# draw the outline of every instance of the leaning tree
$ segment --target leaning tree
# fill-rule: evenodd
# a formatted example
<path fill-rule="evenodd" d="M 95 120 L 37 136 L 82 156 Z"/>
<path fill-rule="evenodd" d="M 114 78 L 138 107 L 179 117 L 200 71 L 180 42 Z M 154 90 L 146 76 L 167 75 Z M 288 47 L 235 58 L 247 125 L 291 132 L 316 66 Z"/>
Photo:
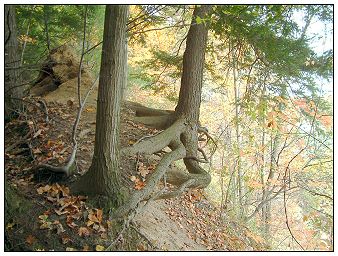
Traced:
<path fill-rule="evenodd" d="M 204 153 L 198 146 L 198 132 L 204 133 L 209 136 L 206 129 L 200 126 L 199 121 L 203 72 L 207 39 L 208 29 L 206 24 L 202 22 L 196 22 L 196 20 L 203 20 L 211 8 L 210 6 L 205 5 L 197 6 L 194 10 L 191 25 L 188 32 L 185 52 L 183 58 L 183 69 L 179 99 L 175 111 L 169 111 L 152 109 L 137 105 L 131 106 L 136 110 L 137 120 L 149 126 L 164 130 L 155 136 L 127 148 L 123 148 L 121 152 L 123 156 L 132 156 L 136 154 L 152 154 L 158 152 L 167 147 L 172 150 L 164 155 L 147 181 L 147 185 L 141 190 L 134 192 L 123 205 L 115 211 L 115 216 L 122 216 L 126 214 L 131 210 L 135 209 L 140 202 L 146 200 L 173 197 L 180 194 L 187 188 L 195 187 L 204 188 L 210 183 L 211 177 L 199 164 L 201 161 L 198 155 L 199 151 Z M 178 187 L 170 192 L 154 193 L 156 186 L 165 174 L 169 175 L 167 181 Z M 183 159 L 187 171 L 172 171 L 168 172 L 168 168 L 175 160 Z"/>

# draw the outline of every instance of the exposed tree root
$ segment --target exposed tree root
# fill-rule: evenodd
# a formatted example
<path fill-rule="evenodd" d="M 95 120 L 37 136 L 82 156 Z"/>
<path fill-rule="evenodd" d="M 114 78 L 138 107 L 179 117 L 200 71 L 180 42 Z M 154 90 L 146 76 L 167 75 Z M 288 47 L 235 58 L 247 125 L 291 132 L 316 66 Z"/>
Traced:
<path fill-rule="evenodd" d="M 146 116 L 161 116 L 165 115 L 174 114 L 174 111 L 170 110 L 164 110 L 149 108 L 142 105 L 138 103 L 130 101 L 125 101 L 125 104 L 130 108 L 135 111 L 135 116 L 139 117 Z"/>
<path fill-rule="evenodd" d="M 205 188 L 211 182 L 211 176 L 197 162 L 207 162 L 207 157 L 204 151 L 198 147 L 198 125 L 189 123 L 185 118 L 175 118 L 174 114 L 158 115 L 158 110 L 154 110 L 155 116 L 142 116 L 143 120 L 160 120 L 165 128 L 169 123 L 173 123 L 169 127 L 157 134 L 148 138 L 143 138 L 132 146 L 124 148 L 121 152 L 126 156 L 132 156 L 138 154 L 153 154 L 162 150 L 168 146 L 172 151 L 164 155 L 147 181 L 147 185 L 141 190 L 134 192 L 123 206 L 119 207 L 114 213 L 114 217 L 121 217 L 126 215 L 138 206 L 140 202 L 150 200 L 155 200 L 174 197 L 178 196 L 189 188 Z M 165 174 L 167 174 L 167 181 L 178 188 L 168 192 L 154 193 L 158 184 Z M 183 158 L 187 171 L 168 171 L 171 164 L 175 161 Z M 197 151 L 202 153 L 204 160 L 197 159 Z M 158 127 L 159 122 L 153 122 L 148 122 L 148 126 L 151 123 L 152 126 Z M 152 113 L 151 109 L 146 108 L 146 113 Z M 136 107 L 143 110 L 138 104 Z"/>

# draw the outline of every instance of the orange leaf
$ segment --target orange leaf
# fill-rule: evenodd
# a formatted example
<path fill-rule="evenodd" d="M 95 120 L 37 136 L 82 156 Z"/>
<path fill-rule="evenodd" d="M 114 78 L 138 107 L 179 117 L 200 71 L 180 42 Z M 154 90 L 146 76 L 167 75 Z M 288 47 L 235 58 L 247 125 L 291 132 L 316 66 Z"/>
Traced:
<path fill-rule="evenodd" d="M 137 190 L 141 190 L 145 185 L 145 183 L 144 182 L 139 180 L 138 182 L 135 182 L 135 184 L 134 188 Z"/>
<path fill-rule="evenodd" d="M 30 235 L 25 239 L 27 240 L 25 240 L 27 244 L 31 245 L 37 241 L 35 240 L 37 240 L 34 236 Z"/>
<path fill-rule="evenodd" d="M 78 231 L 78 235 L 81 237 L 85 236 L 89 236 L 90 232 L 86 227 L 80 227 Z"/>
<path fill-rule="evenodd" d="M 66 235 L 62 235 L 61 238 L 63 244 L 67 244 L 70 240 L 71 242 L 71 238 L 70 237 Z"/>

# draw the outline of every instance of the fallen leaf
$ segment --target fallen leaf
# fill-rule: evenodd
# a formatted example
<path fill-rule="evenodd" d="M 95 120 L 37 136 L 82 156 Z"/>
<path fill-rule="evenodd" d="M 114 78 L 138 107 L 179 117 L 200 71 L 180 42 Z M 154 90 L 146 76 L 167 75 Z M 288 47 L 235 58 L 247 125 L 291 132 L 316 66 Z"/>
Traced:
<path fill-rule="evenodd" d="M 100 227 L 98 231 L 99 232 L 106 232 L 106 228 L 105 230 L 104 226 L 100 225 Z"/>
<path fill-rule="evenodd" d="M 90 212 L 92 213 L 89 213 L 88 218 L 90 220 L 94 222 L 100 223 L 99 222 L 99 221 L 94 213 Z"/>
<path fill-rule="evenodd" d="M 15 224 L 15 222 L 11 222 L 13 223 L 8 223 L 6 227 L 7 230 L 11 230 Z"/>
<path fill-rule="evenodd" d="M 135 186 L 133 187 L 137 190 L 141 190 L 145 185 L 145 182 L 139 180 L 138 182 L 135 182 Z"/>
<path fill-rule="evenodd" d="M 42 130 L 43 129 L 39 129 L 33 136 L 33 138 L 35 138 L 41 134 Z"/>
<path fill-rule="evenodd" d="M 137 251 L 145 251 L 146 250 L 144 245 L 141 243 L 137 245 Z"/>
<path fill-rule="evenodd" d="M 138 175 L 139 173 L 142 177 L 146 177 L 147 174 L 149 174 L 149 170 L 145 165 L 144 167 L 143 163 L 140 163 L 138 170 Z"/>
<path fill-rule="evenodd" d="M 40 225 L 40 229 L 52 229 L 52 225 L 51 227 L 52 223 L 50 222 L 44 222 Z"/>
<path fill-rule="evenodd" d="M 58 223 L 56 226 L 58 236 L 59 235 L 64 232 L 65 232 L 65 231 L 61 223 Z"/>
<path fill-rule="evenodd" d="M 87 113 L 88 112 L 95 112 L 95 108 L 89 107 L 85 109 Z"/>
<path fill-rule="evenodd" d="M 38 148 L 32 150 L 33 154 L 40 154 L 43 152 Z"/>
<path fill-rule="evenodd" d="M 79 226 L 73 222 L 73 220 L 72 216 L 67 216 L 66 222 L 69 227 L 72 228 L 76 228 L 74 227 Z"/>
<path fill-rule="evenodd" d="M 107 239 L 108 237 L 107 233 L 101 233 L 100 237 L 103 239 Z"/>
<path fill-rule="evenodd" d="M 90 220 L 89 219 L 86 223 L 87 227 L 88 227 L 94 224 L 96 222 L 94 222 Z"/>
<path fill-rule="evenodd" d="M 139 180 L 139 179 L 135 177 L 137 176 L 130 176 L 130 180 L 134 182 L 137 180 Z"/>
<path fill-rule="evenodd" d="M 63 244 L 66 244 L 71 240 L 69 236 L 65 235 L 64 234 L 61 238 Z"/>
<path fill-rule="evenodd" d="M 95 224 L 94 223 L 93 228 L 94 230 L 98 231 L 100 227 L 99 225 Z"/>
<path fill-rule="evenodd" d="M 100 224 L 102 221 L 102 217 L 103 213 L 102 209 L 97 209 L 96 212 L 96 216 Z"/>
<path fill-rule="evenodd" d="M 88 245 L 84 245 L 82 251 L 90 251 L 90 247 Z"/>
<path fill-rule="evenodd" d="M 61 215 L 70 213 L 68 211 L 64 211 L 55 209 L 54 212 L 55 210 L 55 214 L 56 213 L 60 216 Z"/>
<path fill-rule="evenodd" d="M 37 190 L 38 194 L 44 194 L 42 193 L 46 192 L 50 191 L 51 187 L 52 186 L 47 185 L 45 186 L 39 187 Z"/>
<path fill-rule="evenodd" d="M 31 245 L 36 242 L 37 239 L 35 239 L 37 238 L 31 235 L 30 235 L 25 239 L 27 240 L 25 240 L 27 244 Z"/>
<path fill-rule="evenodd" d="M 105 247 L 104 249 L 104 246 L 100 245 L 96 245 L 95 249 L 97 250 L 95 251 L 104 251 Z"/>
<path fill-rule="evenodd" d="M 89 236 L 90 232 L 86 227 L 80 227 L 78 231 L 78 234 L 80 237 Z"/>
<path fill-rule="evenodd" d="M 67 247 L 66 250 L 67 251 L 78 251 L 76 249 L 71 247 Z"/>

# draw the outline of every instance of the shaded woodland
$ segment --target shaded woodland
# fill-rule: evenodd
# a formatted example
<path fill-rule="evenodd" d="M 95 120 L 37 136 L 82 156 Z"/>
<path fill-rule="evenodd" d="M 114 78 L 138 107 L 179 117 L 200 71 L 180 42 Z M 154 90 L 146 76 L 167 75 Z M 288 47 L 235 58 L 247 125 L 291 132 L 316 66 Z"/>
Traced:
<path fill-rule="evenodd" d="M 333 5 L 61 5 L 5 5 L 4 122 L 5 198 L 5 251 L 242 251 L 333 251 Z"/>

